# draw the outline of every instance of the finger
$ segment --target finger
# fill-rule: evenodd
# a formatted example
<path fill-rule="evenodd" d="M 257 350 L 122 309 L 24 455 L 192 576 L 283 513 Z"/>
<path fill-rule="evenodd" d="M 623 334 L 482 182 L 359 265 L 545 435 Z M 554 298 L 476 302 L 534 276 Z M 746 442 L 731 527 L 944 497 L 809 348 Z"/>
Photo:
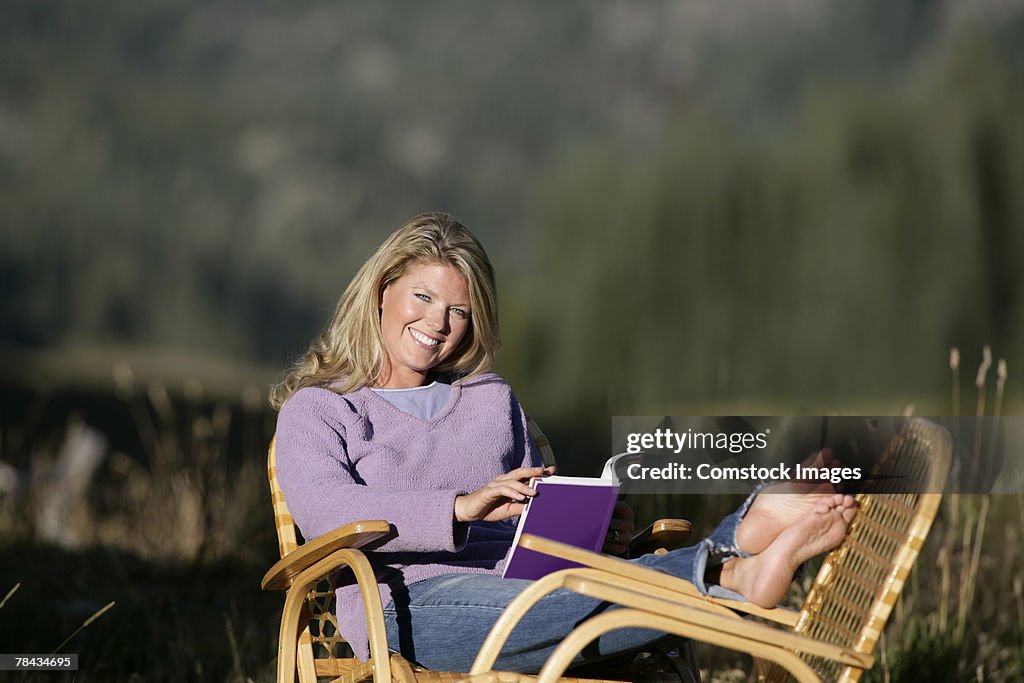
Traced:
<path fill-rule="evenodd" d="M 531 496 L 536 495 L 536 491 L 527 483 L 513 479 L 506 479 L 504 480 L 495 480 L 486 484 L 482 491 L 495 491 L 505 489 L 513 489 L 519 493 L 514 497 L 518 498 L 522 496 Z"/>
<path fill-rule="evenodd" d="M 512 470 L 498 477 L 493 481 L 522 480 L 534 477 L 543 476 L 546 467 L 525 467 Z"/>
<path fill-rule="evenodd" d="M 498 486 L 487 490 L 491 495 L 490 500 L 495 501 L 504 498 L 523 503 L 536 494 L 534 490 L 517 482 L 511 482 L 507 484 Z"/>
<path fill-rule="evenodd" d="M 508 514 L 507 517 L 503 517 L 503 519 L 507 519 L 508 517 L 512 517 L 521 515 L 526 506 L 525 503 L 509 502 L 505 508 Z M 493 520 L 496 521 L 501 521 L 499 520 Z"/>
<path fill-rule="evenodd" d="M 500 482 L 495 485 L 499 487 L 513 489 L 524 495 L 532 497 L 537 494 L 536 490 L 527 484 L 517 480 L 507 480 L 509 481 Z"/>
<path fill-rule="evenodd" d="M 521 515 L 526 505 L 519 503 L 510 502 L 493 509 L 479 519 L 490 522 L 501 521 L 516 516 Z"/>

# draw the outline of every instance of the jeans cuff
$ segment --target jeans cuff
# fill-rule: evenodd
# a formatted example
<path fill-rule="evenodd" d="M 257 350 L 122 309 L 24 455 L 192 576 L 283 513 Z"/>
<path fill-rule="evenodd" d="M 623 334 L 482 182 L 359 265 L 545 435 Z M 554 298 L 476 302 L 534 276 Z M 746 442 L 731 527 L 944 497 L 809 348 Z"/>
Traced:
<path fill-rule="evenodd" d="M 694 584 L 700 593 L 715 597 L 726 598 L 741 601 L 746 601 L 745 596 L 716 584 L 708 585 L 705 580 L 705 575 L 708 568 L 721 565 L 736 557 L 749 557 L 749 554 L 745 553 L 736 547 L 715 544 L 710 538 L 704 540 L 700 545 L 700 550 L 695 557 L 693 572 Z"/>
<path fill-rule="evenodd" d="M 706 569 L 724 564 L 732 559 L 751 557 L 751 554 L 739 549 L 736 539 L 736 531 L 756 497 L 766 485 L 760 483 L 736 511 L 723 519 L 713 533 L 699 544 L 700 549 L 694 560 L 694 584 L 701 593 L 731 599 L 745 601 L 746 599 L 740 594 L 717 585 L 706 585 L 705 578 Z"/>

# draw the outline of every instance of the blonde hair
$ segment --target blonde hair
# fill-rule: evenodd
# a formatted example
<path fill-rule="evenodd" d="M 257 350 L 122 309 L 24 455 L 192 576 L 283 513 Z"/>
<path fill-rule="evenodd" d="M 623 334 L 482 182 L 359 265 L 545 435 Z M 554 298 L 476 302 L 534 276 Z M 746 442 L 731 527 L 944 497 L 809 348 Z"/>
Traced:
<path fill-rule="evenodd" d="M 470 326 L 459 345 L 447 359 L 433 370 L 465 377 L 489 370 L 500 344 L 494 271 L 482 245 L 465 227 L 446 213 L 432 212 L 415 216 L 390 235 L 360 269 L 344 291 L 325 330 L 313 340 L 306 352 L 271 390 L 270 403 L 278 410 L 295 392 L 304 387 L 320 386 L 342 394 L 375 384 L 385 369 L 387 360 L 380 322 L 381 295 L 386 287 L 399 278 L 414 264 L 439 263 L 453 266 L 467 282 L 470 298 Z"/>

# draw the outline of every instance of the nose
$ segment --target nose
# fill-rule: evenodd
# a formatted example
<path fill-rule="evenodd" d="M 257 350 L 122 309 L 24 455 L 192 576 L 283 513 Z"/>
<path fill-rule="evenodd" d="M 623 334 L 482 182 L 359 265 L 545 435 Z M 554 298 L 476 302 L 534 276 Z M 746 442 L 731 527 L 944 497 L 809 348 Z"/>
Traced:
<path fill-rule="evenodd" d="M 425 317 L 427 323 L 430 328 L 435 331 L 446 334 L 448 326 L 448 313 L 447 309 L 439 307 L 432 307 Z"/>

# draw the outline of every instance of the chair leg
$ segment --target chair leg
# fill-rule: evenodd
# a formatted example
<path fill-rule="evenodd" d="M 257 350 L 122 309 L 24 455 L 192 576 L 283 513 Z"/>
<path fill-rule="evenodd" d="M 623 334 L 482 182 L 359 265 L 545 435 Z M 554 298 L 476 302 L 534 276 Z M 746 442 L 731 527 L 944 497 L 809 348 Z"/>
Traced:
<path fill-rule="evenodd" d="M 294 683 L 296 672 L 297 653 L 296 648 L 299 635 L 299 625 L 306 596 L 294 590 L 288 590 L 286 594 L 279 635 L 278 666 L 277 683 Z"/>
<path fill-rule="evenodd" d="M 392 678 L 395 683 L 416 683 L 417 677 L 410 664 L 404 658 L 397 654 L 390 655 L 390 663 Z"/>
<path fill-rule="evenodd" d="M 695 644 L 692 639 L 679 638 L 672 641 L 670 649 L 659 654 L 659 660 L 664 666 L 669 667 L 674 674 L 679 678 L 680 683 L 701 683 L 701 677 Z"/>
<path fill-rule="evenodd" d="M 701 675 L 695 643 L 693 640 L 684 640 L 679 648 L 679 653 L 685 664 L 685 676 L 680 675 L 684 681 L 688 679 L 690 683 L 701 683 Z"/>
<path fill-rule="evenodd" d="M 317 683 L 312 639 L 309 626 L 310 618 L 308 602 L 304 602 L 300 619 L 300 624 L 304 625 L 298 638 L 297 653 L 297 670 L 300 683 Z"/>

